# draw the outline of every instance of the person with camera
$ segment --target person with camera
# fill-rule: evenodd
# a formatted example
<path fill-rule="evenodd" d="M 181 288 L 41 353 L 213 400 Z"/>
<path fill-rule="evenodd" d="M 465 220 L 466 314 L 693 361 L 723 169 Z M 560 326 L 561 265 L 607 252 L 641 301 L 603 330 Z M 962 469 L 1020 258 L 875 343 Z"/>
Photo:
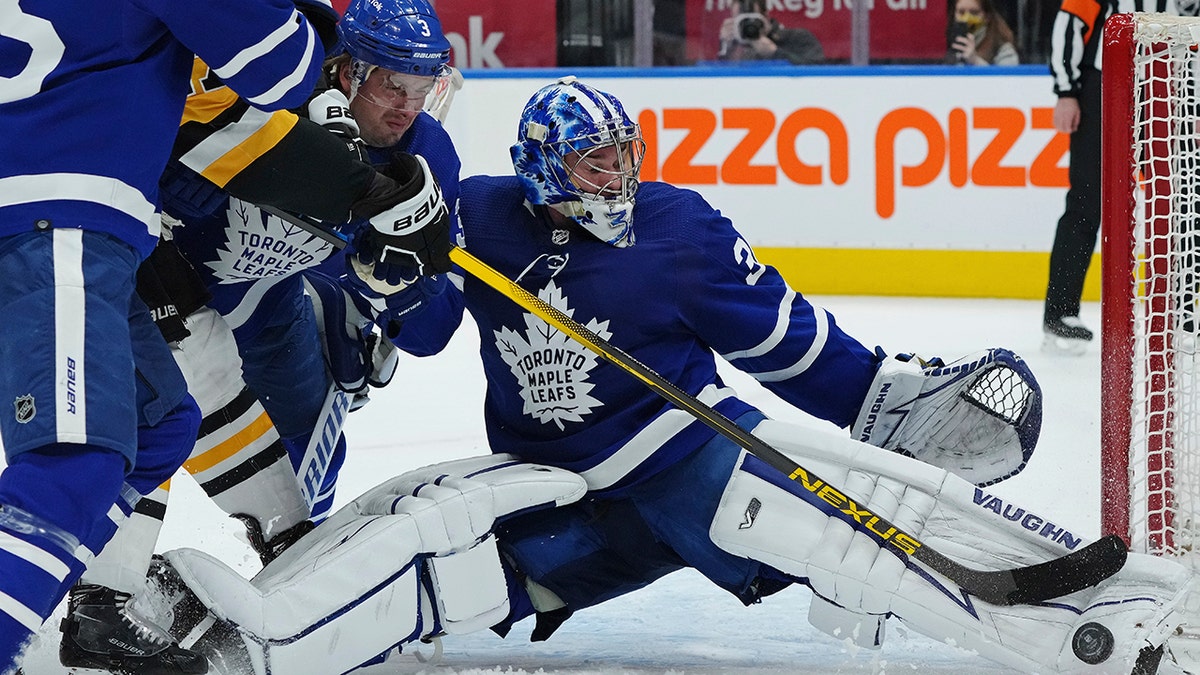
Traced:
<path fill-rule="evenodd" d="M 825 59 L 823 48 L 817 38 L 810 31 L 800 28 L 786 28 L 778 21 L 769 16 L 765 0 L 737 0 L 731 7 L 731 16 L 724 21 L 719 32 L 720 44 L 718 59 L 728 61 L 763 61 L 776 60 L 798 65 L 822 63 Z"/>
<path fill-rule="evenodd" d="M 945 63 L 982 66 L 993 65 L 1019 65 L 1019 57 L 1014 45 L 1015 37 L 1011 28 L 1002 16 L 996 11 L 993 0 L 956 0 L 947 31 L 948 46 Z"/>

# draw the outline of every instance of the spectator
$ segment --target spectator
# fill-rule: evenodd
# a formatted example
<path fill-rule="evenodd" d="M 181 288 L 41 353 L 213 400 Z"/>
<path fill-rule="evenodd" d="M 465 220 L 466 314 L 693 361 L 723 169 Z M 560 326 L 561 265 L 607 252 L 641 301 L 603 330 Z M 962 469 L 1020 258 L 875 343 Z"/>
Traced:
<path fill-rule="evenodd" d="M 823 48 L 818 40 L 810 31 L 800 28 L 786 28 L 778 21 L 769 16 L 765 0 L 738 0 L 731 8 L 731 16 L 724 21 L 720 30 L 720 48 L 718 59 L 727 61 L 784 60 L 795 65 L 823 63 L 825 59 Z"/>
<path fill-rule="evenodd" d="M 997 12 L 992 0 L 956 0 L 947 31 L 948 50 L 946 57 L 946 63 L 981 66 L 992 65 L 1019 65 L 1019 57 L 1014 45 L 1015 41 L 1014 33 L 1005 19 Z"/>

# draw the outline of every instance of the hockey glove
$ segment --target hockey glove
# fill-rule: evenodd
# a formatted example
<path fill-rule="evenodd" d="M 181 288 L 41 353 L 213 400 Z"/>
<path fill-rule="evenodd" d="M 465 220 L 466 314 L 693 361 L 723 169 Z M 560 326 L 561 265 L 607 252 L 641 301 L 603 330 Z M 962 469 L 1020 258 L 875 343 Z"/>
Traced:
<path fill-rule="evenodd" d="M 380 263 L 407 267 L 422 275 L 445 273 L 451 269 L 449 254 L 451 248 L 449 211 L 436 180 L 423 157 L 396 152 L 389 167 L 376 177 L 366 196 L 354 205 L 354 214 L 370 221 L 357 235 L 355 245 L 360 262 L 378 267 Z M 391 272 L 374 269 L 371 276 L 387 278 Z"/>
<path fill-rule="evenodd" d="M 361 140 L 359 127 L 350 110 L 348 101 L 344 93 L 336 89 L 330 89 L 312 97 L 307 106 L 307 115 L 310 121 L 318 124 L 345 142 L 352 155 L 361 162 L 370 164 L 370 159 L 365 145 Z"/>
<path fill-rule="evenodd" d="M 442 294 L 446 290 L 447 275 L 420 276 L 408 281 L 386 286 L 372 276 L 369 283 L 360 274 L 352 273 L 342 276 L 342 282 L 360 311 L 375 322 L 390 341 L 398 335 L 404 321 L 413 317 L 428 306 L 430 300 Z M 352 267 L 359 264 L 351 259 Z"/>
<path fill-rule="evenodd" d="M 977 352 L 946 365 L 940 358 L 927 361 L 908 355 L 885 357 L 880 350 L 881 364 L 851 432 L 854 439 L 904 454 L 951 472 L 981 487 L 996 483 L 1019 473 L 1026 465 L 1034 451 L 1041 427 L 1042 393 L 1035 377 L 1021 358 L 1007 349 L 995 348 Z"/>
<path fill-rule="evenodd" d="M 395 347 L 371 330 L 371 317 L 365 315 L 353 293 L 349 293 L 339 281 L 314 270 L 307 270 L 303 273 L 306 290 L 311 300 L 316 317 L 324 355 L 331 377 L 340 390 L 357 395 L 364 394 L 368 386 L 382 386 L 390 381 L 398 360 Z"/>

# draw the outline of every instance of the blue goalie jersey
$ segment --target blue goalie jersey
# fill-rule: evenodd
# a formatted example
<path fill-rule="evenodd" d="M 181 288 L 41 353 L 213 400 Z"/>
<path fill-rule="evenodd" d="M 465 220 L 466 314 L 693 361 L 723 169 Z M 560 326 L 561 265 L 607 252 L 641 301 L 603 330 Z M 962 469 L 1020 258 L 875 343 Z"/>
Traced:
<path fill-rule="evenodd" d="M 471 177 L 460 188 L 460 216 L 466 248 L 488 264 L 732 420 L 752 410 L 717 376 L 714 351 L 796 407 L 841 426 L 852 424 L 880 362 L 874 352 L 843 332 L 826 311 L 811 304 L 788 286 L 776 270 L 757 261 L 751 248 L 729 221 L 694 192 L 655 182 L 641 184 L 633 213 L 636 245 L 616 249 L 575 228 L 559 228 L 524 204 L 522 189 L 516 177 Z M 650 476 L 700 447 L 716 433 L 687 413 L 675 408 L 623 370 L 607 362 L 479 281 L 466 276 L 463 288 L 467 307 L 478 325 L 487 384 L 485 415 L 491 449 L 582 473 L 592 490 L 613 494 Z"/>
<path fill-rule="evenodd" d="M 175 137 L 188 88 L 193 52 L 203 57 L 223 81 L 258 107 L 273 109 L 302 105 L 316 83 L 324 53 L 320 41 L 290 0 L 175 2 L 168 0 L 125 0 L 100 6 L 75 1 L 25 0 L 8 4 L 0 30 L 0 126 L 5 132 L 0 144 L 0 236 L 30 231 L 38 224 L 110 232 L 146 255 L 158 240 L 157 185 Z M 114 106 L 114 99 L 132 103 Z"/>

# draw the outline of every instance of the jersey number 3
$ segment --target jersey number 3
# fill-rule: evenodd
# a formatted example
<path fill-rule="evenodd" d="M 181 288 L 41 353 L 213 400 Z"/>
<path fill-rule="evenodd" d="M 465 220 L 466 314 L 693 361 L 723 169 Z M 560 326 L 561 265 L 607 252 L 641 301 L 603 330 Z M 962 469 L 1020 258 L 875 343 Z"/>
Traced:
<path fill-rule="evenodd" d="M 758 280 L 766 271 L 766 266 L 758 261 L 755 257 L 753 251 L 748 243 L 743 238 L 738 238 L 734 245 L 734 256 L 738 264 L 748 267 L 750 271 L 745 278 L 747 285 L 755 285 Z"/>
<path fill-rule="evenodd" d="M 49 20 L 24 13 L 16 0 L 0 0 L 0 35 L 31 46 L 30 58 L 21 71 L 10 77 L 0 77 L 0 104 L 13 102 L 31 97 L 39 92 L 45 79 L 61 62 L 65 49 L 64 44 Z"/>

